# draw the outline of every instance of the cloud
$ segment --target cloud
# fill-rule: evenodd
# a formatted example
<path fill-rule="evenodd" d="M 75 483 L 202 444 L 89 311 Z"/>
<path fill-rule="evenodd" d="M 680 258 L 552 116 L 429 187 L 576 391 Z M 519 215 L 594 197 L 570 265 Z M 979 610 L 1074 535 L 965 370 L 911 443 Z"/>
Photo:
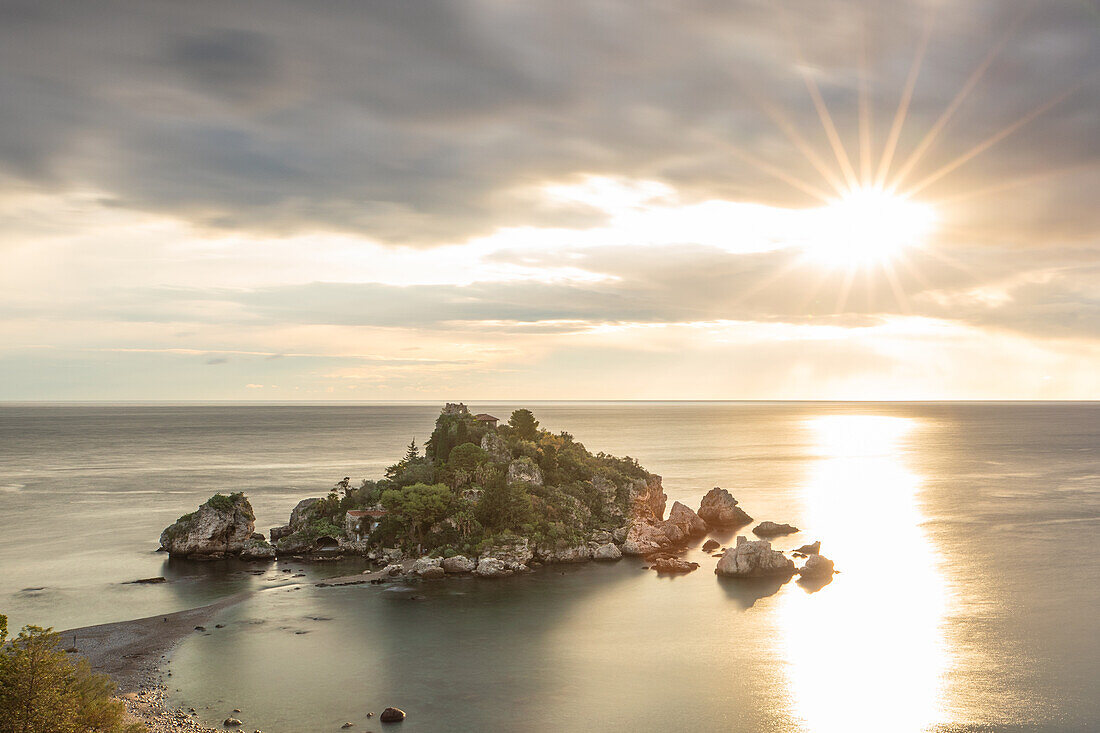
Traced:
<path fill-rule="evenodd" d="M 742 152 L 820 187 L 825 182 L 766 111 L 774 105 L 828 162 L 833 157 L 798 70 L 814 77 L 853 156 L 857 145 L 858 44 L 865 26 L 872 32 L 869 73 L 876 148 L 881 147 L 930 7 L 916 0 L 876 11 L 876 3 L 830 1 L 785 11 L 766 5 L 697 3 L 641 10 L 631 2 L 514 5 L 494 2 L 257 2 L 156 5 L 93 1 L 48 7 L 8 0 L 0 50 L 0 171 L 41 186 L 98 190 L 121 207 L 172 214 L 205 226 L 284 234 L 321 229 L 353 232 L 387 242 L 431 246 L 492 232 L 502 226 L 598 223 L 583 207 L 554 208 L 518 194 L 530 183 L 598 173 L 664 181 L 689 196 L 806 205 L 808 197 L 756 166 Z M 1100 62 L 1093 19 L 1083 7 L 1046 3 L 1027 17 L 914 171 L 914 181 L 947 163 L 1069 86 L 1085 80 Z M 942 6 L 899 150 L 901 164 L 1024 7 L 1020 2 L 990 4 L 974 0 Z M 1090 86 L 993 149 L 954 178 L 972 188 L 1095 159 L 1100 150 L 1092 125 L 1100 98 Z M 1030 214 L 1033 228 L 1052 218 L 1087 229 L 1098 223 L 1092 209 L 1072 196 L 1077 186 L 1058 178 L 1044 187 L 1062 194 Z M 955 193 L 951 178 L 931 194 Z"/>

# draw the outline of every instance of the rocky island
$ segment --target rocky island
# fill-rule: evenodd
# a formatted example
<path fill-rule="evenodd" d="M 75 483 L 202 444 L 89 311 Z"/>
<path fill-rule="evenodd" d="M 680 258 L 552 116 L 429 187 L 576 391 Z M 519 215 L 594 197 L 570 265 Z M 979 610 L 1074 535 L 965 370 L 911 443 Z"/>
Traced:
<path fill-rule="evenodd" d="M 387 468 L 382 478 L 353 485 L 349 477 L 337 483 L 326 496 L 303 499 L 292 511 L 287 524 L 270 529 L 270 541 L 255 531 L 255 516 L 244 494 L 215 495 L 194 512 L 183 516 L 161 533 L 161 548 L 175 557 L 218 559 L 233 556 L 248 560 L 270 560 L 280 556 L 320 559 L 359 555 L 381 564 L 380 577 L 414 575 L 428 580 L 467 572 L 483 577 L 504 577 L 546 564 L 617 560 L 625 556 L 644 556 L 658 572 L 687 572 L 699 567 L 676 556 L 691 543 L 716 528 L 737 528 L 753 521 L 727 489 L 714 488 L 702 498 L 698 513 L 677 500 L 665 515 L 667 499 L 660 476 L 646 471 L 635 459 L 591 452 L 568 433 L 543 430 L 529 409 L 515 410 L 504 425 L 494 415 L 472 413 L 463 403 L 449 403 L 441 411 L 423 453 L 413 440 L 401 460 Z M 766 540 L 749 541 L 739 536 L 736 545 L 723 551 L 714 572 L 726 577 L 790 577 L 799 572 L 818 577 L 832 573 L 831 563 L 814 553 L 802 571 Z M 758 536 L 798 532 L 795 527 L 766 522 L 755 529 Z"/>

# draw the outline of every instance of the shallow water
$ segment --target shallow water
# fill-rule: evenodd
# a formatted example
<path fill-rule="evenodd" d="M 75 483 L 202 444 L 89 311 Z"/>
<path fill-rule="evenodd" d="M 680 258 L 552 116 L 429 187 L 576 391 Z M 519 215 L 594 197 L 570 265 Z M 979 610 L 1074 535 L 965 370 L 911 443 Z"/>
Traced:
<path fill-rule="evenodd" d="M 160 529 L 216 491 L 247 490 L 257 511 L 260 531 L 282 522 L 299 497 L 321 494 L 341 476 L 378 476 L 412 438 L 426 439 L 438 405 L 245 406 L 241 405 L 0 405 L 0 607 L 13 621 L 71 627 L 188 608 L 246 587 L 267 588 L 221 616 L 224 627 L 185 640 L 171 660 L 174 701 L 218 722 L 237 706 L 247 726 L 273 732 L 337 730 L 345 720 L 370 730 L 366 712 L 397 704 L 410 714 L 402 730 L 671 730 L 912 731 L 933 729 L 1086 730 L 1100 726 L 1100 622 L 1100 562 L 1086 553 L 1100 529 L 1100 405 L 1088 404 L 555 403 L 531 406 L 546 428 L 568 430 L 591 449 L 631 455 L 663 477 L 667 495 L 694 506 L 710 486 L 727 486 L 755 518 L 794 523 L 804 531 L 775 543 L 784 549 L 817 539 L 842 572 L 823 588 L 723 581 L 712 575 L 714 559 L 692 550 L 702 569 L 684 577 L 657 577 L 639 561 L 547 568 L 521 578 L 326 588 L 311 585 L 318 577 L 358 570 L 356 565 L 170 563 L 154 551 Z M 123 581 L 155 575 L 170 577 L 162 586 L 123 585 Z M 478 404 L 474 407 L 505 417 L 513 405 Z"/>

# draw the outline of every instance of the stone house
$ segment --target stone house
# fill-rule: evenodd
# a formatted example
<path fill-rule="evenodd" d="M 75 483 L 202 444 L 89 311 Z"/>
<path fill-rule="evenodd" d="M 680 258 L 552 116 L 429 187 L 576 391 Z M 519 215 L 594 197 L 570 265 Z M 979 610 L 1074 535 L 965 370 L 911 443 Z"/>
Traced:
<path fill-rule="evenodd" d="M 349 539 L 356 542 L 361 542 L 367 540 L 371 534 L 376 530 L 381 519 L 387 515 L 387 511 L 379 507 L 374 507 L 364 510 L 348 510 L 345 517 L 345 531 Z"/>

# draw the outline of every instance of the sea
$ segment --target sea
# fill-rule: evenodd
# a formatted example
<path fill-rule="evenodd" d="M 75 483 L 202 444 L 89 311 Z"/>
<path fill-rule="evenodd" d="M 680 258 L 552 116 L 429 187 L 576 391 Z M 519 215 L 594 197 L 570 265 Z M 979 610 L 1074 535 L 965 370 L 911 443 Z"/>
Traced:
<path fill-rule="evenodd" d="M 297 500 L 324 495 L 340 478 L 374 478 L 430 432 L 441 404 L 0 403 L 0 609 L 13 629 L 28 623 L 65 629 L 183 610 L 246 590 L 257 591 L 179 644 L 165 662 L 171 702 L 218 726 L 235 708 L 246 729 L 275 733 L 379 730 L 378 714 L 389 705 L 407 712 L 402 731 L 846 731 L 1086 731 L 1100 728 L 1100 403 L 577 402 L 469 403 L 472 409 L 506 419 L 514 408 L 529 407 L 547 430 L 569 432 L 591 450 L 634 457 L 662 479 L 667 496 L 693 507 L 712 486 L 727 488 L 754 519 L 793 523 L 801 532 L 773 541 L 784 551 L 816 540 L 840 572 L 825 586 L 721 579 L 698 540 L 685 555 L 702 566 L 688 575 L 659 576 L 638 557 L 611 563 L 549 566 L 519 577 L 320 588 L 324 578 L 365 570 L 363 561 L 311 564 L 172 561 L 156 550 L 161 529 L 217 492 L 245 491 L 256 510 L 258 532 L 284 523 Z M 725 547 L 751 527 L 712 535 Z M 168 580 L 155 586 L 128 582 L 155 575 Z"/>

